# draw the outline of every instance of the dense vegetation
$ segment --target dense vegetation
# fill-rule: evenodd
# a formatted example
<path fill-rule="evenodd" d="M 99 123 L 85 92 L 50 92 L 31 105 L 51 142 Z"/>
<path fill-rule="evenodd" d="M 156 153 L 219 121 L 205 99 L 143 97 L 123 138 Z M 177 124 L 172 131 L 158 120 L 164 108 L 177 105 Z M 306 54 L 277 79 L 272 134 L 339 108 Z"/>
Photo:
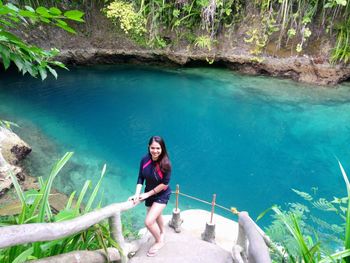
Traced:
<path fill-rule="evenodd" d="M 35 77 L 39 74 L 42 79 L 46 79 L 48 71 L 57 78 L 57 74 L 54 67 L 66 68 L 61 62 L 52 59 L 60 52 L 54 48 L 48 51 L 42 49 L 34 45 L 30 45 L 11 32 L 19 27 L 27 27 L 34 26 L 40 23 L 50 24 L 61 28 L 71 33 L 75 33 L 74 29 L 65 22 L 68 20 L 82 22 L 83 13 L 76 10 L 67 11 L 63 13 L 61 10 L 56 7 L 46 8 L 42 6 L 39 6 L 35 9 L 27 5 L 22 9 L 11 3 L 5 4 L 0 0 L 0 56 L 6 70 L 9 67 L 12 61 L 23 74 L 28 73 L 34 77 Z"/>
<path fill-rule="evenodd" d="M 81 21 L 83 13 L 76 11 L 61 12 L 61 9 L 69 9 L 76 8 L 84 11 L 88 14 L 93 10 L 100 10 L 131 38 L 141 45 L 154 48 L 163 48 L 177 45 L 185 40 L 187 44 L 209 51 L 225 38 L 229 42 L 236 38 L 244 39 L 244 44 L 250 47 L 250 53 L 255 56 L 258 60 L 269 45 L 276 49 L 283 49 L 294 55 L 317 51 L 322 43 L 329 43 L 332 47 L 332 51 L 328 54 L 330 62 L 337 63 L 348 63 L 350 59 L 350 1 L 346 0 L 230 0 L 177 0 L 173 1 L 157 0 L 127 0 L 104 1 L 100 0 L 65 2 L 54 0 L 19 0 L 7 2 L 16 2 L 22 9 L 18 8 L 13 3 L 3 4 L 0 0 L 0 54 L 5 68 L 9 67 L 10 61 L 14 62 L 23 73 L 28 72 L 34 76 L 38 74 L 45 79 L 47 69 L 56 76 L 53 66 L 64 67 L 60 62 L 52 60 L 59 50 L 45 51 L 33 46 L 28 46 L 24 42 L 14 35 L 9 35 L 9 31 L 21 24 L 27 27 L 42 22 L 60 27 L 70 32 L 75 32 L 68 24 L 66 20 Z M 25 63 L 29 60 L 32 64 Z"/>
<path fill-rule="evenodd" d="M 216 44 L 221 33 L 227 35 L 236 30 L 242 23 L 249 24 L 245 29 L 245 42 L 251 44 L 251 54 L 260 55 L 268 43 L 273 43 L 276 48 L 283 48 L 301 53 L 307 45 L 311 45 L 325 36 L 329 39 L 337 39 L 331 43 L 334 45 L 330 61 L 348 63 L 350 58 L 350 1 L 342 0 L 253 0 L 248 1 L 240 0 L 178 0 L 174 1 L 154 0 L 134 0 L 130 1 L 116 0 L 106 5 L 105 11 L 107 16 L 120 26 L 124 31 L 139 42 L 145 41 L 149 46 L 163 47 L 174 44 L 185 37 L 196 46 L 210 50 L 212 46 Z M 169 35 L 175 35 L 169 43 Z"/>
<path fill-rule="evenodd" d="M 37 190 L 33 189 L 23 192 L 15 176 L 11 174 L 12 181 L 14 185 L 19 199 L 21 203 L 21 214 L 7 217 L 0 217 L 0 227 L 10 225 L 33 223 L 58 222 L 75 218 L 94 209 L 95 200 L 98 195 L 99 189 L 106 170 L 106 166 L 103 167 L 99 180 L 88 196 L 87 195 L 91 186 L 91 181 L 87 180 L 83 186 L 78 196 L 73 192 L 70 196 L 66 204 L 64 209 L 55 214 L 52 213 L 49 201 L 49 196 L 51 192 L 54 179 L 73 154 L 72 152 L 67 152 L 60 160 L 55 163 L 49 176 L 45 181 L 42 177 L 39 177 L 40 188 Z M 39 242 L 28 244 L 14 246 L 4 249 L 0 249 L 0 262 L 23 262 L 27 260 L 37 259 L 65 253 L 78 250 L 91 250 L 104 249 L 108 255 L 107 247 L 114 247 L 120 250 L 119 246 L 111 236 L 108 223 L 104 221 L 91 227 L 87 230 L 65 238 L 48 242 Z M 122 230 L 126 236 L 136 234 L 130 228 Z M 100 207 L 101 201 L 95 206 Z M 124 227 L 128 224 L 123 224 Z"/>
<path fill-rule="evenodd" d="M 270 209 L 274 211 L 273 220 L 270 225 L 266 230 L 268 234 L 276 244 L 271 252 L 272 257 L 275 262 L 301 262 L 310 263 L 343 262 L 350 263 L 350 212 L 350 183 L 343 167 L 339 161 L 340 169 L 344 179 L 347 191 L 347 197 L 333 197 L 333 201 L 318 196 L 318 189 L 314 187 L 312 190 L 312 194 L 294 189 L 292 189 L 298 196 L 302 198 L 302 202 L 293 203 L 289 203 L 286 210 L 281 209 L 281 207 L 274 206 Z M 320 210 L 324 213 L 334 213 L 339 220 L 332 221 L 324 220 L 320 217 Z M 261 218 L 268 210 L 260 215 Z"/>

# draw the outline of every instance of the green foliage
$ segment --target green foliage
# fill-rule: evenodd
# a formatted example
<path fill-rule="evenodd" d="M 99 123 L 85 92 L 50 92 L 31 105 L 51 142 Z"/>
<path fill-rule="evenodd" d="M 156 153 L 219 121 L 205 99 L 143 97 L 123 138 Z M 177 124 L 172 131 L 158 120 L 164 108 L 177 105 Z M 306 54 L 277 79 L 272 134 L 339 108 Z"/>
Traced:
<path fill-rule="evenodd" d="M 51 173 L 47 180 L 39 179 L 40 187 L 38 191 L 33 189 L 23 192 L 15 176 L 11 173 L 11 177 L 18 197 L 22 205 L 22 209 L 19 215 L 1 218 L 0 226 L 8 225 L 39 222 L 58 222 L 74 218 L 78 216 L 82 215 L 81 208 L 82 201 L 85 197 L 90 182 L 85 183 L 83 188 L 75 205 L 73 199 L 76 193 L 72 193 L 66 205 L 65 209 L 61 210 L 57 215 L 52 215 L 48 198 L 51 188 L 54 179 L 63 167 L 71 157 L 73 153 L 69 152 L 64 155 L 60 160 L 56 162 L 52 169 Z M 95 250 L 101 248 L 105 248 L 109 246 L 113 246 L 120 250 L 119 245 L 112 239 L 107 222 L 101 222 L 82 232 L 62 239 L 46 242 L 38 242 L 31 244 L 20 245 L 0 250 L 0 256 L 1 262 L 22 262 L 32 259 L 37 259 L 78 250 L 84 250 L 88 249 Z M 84 210 L 85 212 L 90 211 L 99 190 L 101 182 L 106 170 L 106 166 L 104 166 L 101 173 L 100 179 L 96 185 L 89 198 Z"/>
<path fill-rule="evenodd" d="M 164 39 L 165 31 L 170 30 L 174 31 L 177 35 L 181 34 L 185 31 L 196 31 L 200 28 L 210 35 L 213 40 L 219 29 L 225 25 L 231 25 L 243 17 L 243 5 L 244 1 L 240 0 L 197 0 L 175 1 L 153 0 L 135 0 L 131 3 L 118 0 L 109 5 L 104 9 L 122 10 L 126 11 L 114 11 L 113 15 L 107 14 L 107 17 L 114 17 L 115 23 L 119 23 L 124 31 L 126 27 L 123 24 L 122 17 L 126 16 L 125 20 L 132 21 L 138 19 L 138 23 L 127 22 L 132 25 L 129 29 L 140 27 L 141 31 L 147 35 L 147 45 L 152 47 L 163 48 L 168 45 Z M 134 10 L 139 10 L 137 14 Z M 143 29 L 147 27 L 147 32 Z M 112 4 L 116 6 L 111 8 Z"/>
<path fill-rule="evenodd" d="M 330 201 L 323 198 L 315 198 L 316 192 L 312 195 L 308 193 L 293 189 L 292 190 L 301 197 L 309 205 L 297 203 L 292 203 L 288 204 L 288 210 L 283 210 L 275 205 L 271 208 L 275 213 L 273 216 L 274 220 L 266 231 L 272 240 L 284 248 L 285 254 L 273 252 L 273 257 L 276 262 L 284 262 L 286 257 L 290 262 L 303 262 L 307 263 L 312 262 L 339 262 L 336 260 L 345 260 L 345 262 L 350 262 L 350 212 L 350 184 L 343 168 L 339 161 L 339 165 L 347 188 L 348 196 L 341 198 L 334 197 L 334 199 Z M 329 223 L 315 216 L 315 210 L 334 213 L 339 216 L 341 220 L 344 220 L 344 224 L 339 224 Z M 336 253 L 334 253 L 334 248 L 338 248 Z"/>
<path fill-rule="evenodd" d="M 279 31 L 277 42 L 277 48 L 291 43 L 298 53 L 302 52 L 310 40 L 313 35 L 315 35 L 312 39 L 318 38 L 312 31 L 322 31 L 328 34 L 330 38 L 335 38 L 334 31 L 337 31 L 337 39 L 331 58 L 332 62 L 340 62 L 349 63 L 349 38 L 350 26 L 349 22 L 350 12 L 350 6 L 349 1 L 343 0 L 329 0 L 321 1 L 315 0 L 311 1 L 301 0 L 264 0 L 260 1 L 255 1 L 256 6 L 260 9 L 260 14 L 262 23 L 261 28 L 267 27 L 271 18 L 275 19 L 275 32 Z M 267 34 L 270 41 L 272 34 Z"/>
<path fill-rule="evenodd" d="M 40 6 L 34 10 L 34 9 L 26 5 L 24 9 L 20 8 L 11 3 L 3 4 L 0 0 L 0 55 L 5 69 L 8 69 L 12 61 L 23 74 L 28 73 L 34 77 L 40 75 L 41 79 L 46 79 L 48 70 L 57 79 L 57 74 L 54 67 L 66 68 L 61 62 L 52 59 L 60 52 L 54 48 L 49 51 L 46 51 L 36 46 L 28 44 L 12 33 L 10 31 L 17 28 L 40 23 L 48 24 L 59 27 L 71 33 L 75 33 L 74 29 L 69 26 L 66 22 L 68 20 L 79 22 L 83 22 L 82 18 L 83 13 L 77 10 L 73 10 L 65 12 L 64 13 L 56 7 L 48 8 Z"/>
<path fill-rule="evenodd" d="M 194 46 L 198 47 L 202 49 L 207 49 L 209 51 L 211 50 L 212 42 L 211 38 L 210 37 L 206 35 L 201 35 L 203 36 L 199 36 L 195 39 Z"/>
<path fill-rule="evenodd" d="M 340 23 L 336 26 L 337 36 L 335 48 L 333 49 L 331 58 L 331 62 L 335 63 L 335 62 L 339 61 L 345 63 L 349 63 L 350 61 L 350 16 L 348 16 L 347 20 L 343 21 L 345 22 Z"/>
<path fill-rule="evenodd" d="M 115 24 L 119 25 L 122 30 L 127 34 L 130 34 L 132 38 L 137 40 L 138 38 L 142 38 L 147 31 L 145 27 L 145 20 L 143 16 L 135 11 L 132 3 L 128 3 L 120 0 L 117 0 L 107 5 L 108 6 L 103 10 L 106 14 L 107 18 L 111 19 Z"/>

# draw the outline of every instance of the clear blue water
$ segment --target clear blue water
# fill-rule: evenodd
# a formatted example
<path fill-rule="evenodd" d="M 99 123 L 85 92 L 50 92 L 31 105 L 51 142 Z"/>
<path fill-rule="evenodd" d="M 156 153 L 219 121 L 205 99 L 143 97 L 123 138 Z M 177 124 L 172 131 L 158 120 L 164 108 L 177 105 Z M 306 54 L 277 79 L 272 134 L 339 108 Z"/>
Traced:
<path fill-rule="evenodd" d="M 330 198 L 345 196 L 346 190 L 335 156 L 339 158 L 350 174 L 350 83 L 339 86 L 335 89 L 302 85 L 291 81 L 265 77 L 243 76 L 224 69 L 198 68 L 164 69 L 155 67 L 127 66 L 72 67 L 70 71 L 60 71 L 58 81 L 51 78 L 44 81 L 21 76 L 13 72 L 0 73 L 0 117 L 11 120 L 22 126 L 16 130 L 34 149 L 27 161 L 28 169 L 34 176 L 47 175 L 51 165 L 67 151 L 74 151 L 75 155 L 56 180 L 55 187 L 68 193 L 74 189 L 79 190 L 86 179 L 97 180 L 103 164 L 107 162 L 107 171 L 103 187 L 103 201 L 107 203 L 123 201 L 134 192 L 140 158 L 146 153 L 148 137 L 159 134 L 165 138 L 173 165 L 172 188 L 179 184 L 182 192 L 210 201 L 213 193 L 217 193 L 217 203 L 226 207 L 234 206 L 241 210 L 248 210 L 254 217 L 273 204 L 283 204 L 301 200 L 290 190 L 293 188 L 309 192 L 312 187 L 318 187 L 319 196 Z M 180 197 L 180 208 L 210 208 L 205 205 Z M 172 197 L 168 211 L 173 207 L 175 201 Z M 218 209 L 218 213 L 228 215 Z"/>

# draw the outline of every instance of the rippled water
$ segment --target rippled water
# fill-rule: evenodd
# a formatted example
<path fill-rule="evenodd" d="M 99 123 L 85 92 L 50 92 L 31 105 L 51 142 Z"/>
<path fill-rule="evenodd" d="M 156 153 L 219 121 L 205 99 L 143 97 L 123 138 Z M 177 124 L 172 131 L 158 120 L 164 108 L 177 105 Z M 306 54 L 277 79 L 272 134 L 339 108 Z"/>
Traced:
<path fill-rule="evenodd" d="M 172 187 L 179 184 L 183 192 L 209 201 L 213 193 L 217 193 L 217 203 L 226 207 L 235 206 L 242 210 L 248 210 L 254 217 L 273 204 L 282 204 L 301 200 L 290 190 L 293 188 L 309 192 L 312 187 L 318 187 L 318 195 L 329 198 L 345 195 L 345 186 L 338 167 L 336 156 L 350 172 L 350 84 L 344 84 L 335 89 L 301 85 L 294 82 L 265 77 L 242 76 L 227 70 L 206 68 L 166 69 L 136 66 L 73 67 L 69 72 L 60 72 L 58 80 L 50 79 L 44 82 L 10 72 L 2 73 L 0 83 L 0 114 L 3 119 L 10 119 L 22 127 L 16 130 L 34 149 L 27 162 L 30 171 L 35 175 L 48 175 L 51 164 L 67 151 L 75 151 L 74 157 L 56 180 L 56 187 L 68 193 L 75 189 L 79 190 L 86 179 L 98 180 L 103 163 L 107 163 L 107 173 L 104 180 L 103 193 L 105 204 L 124 200 L 134 192 L 140 158 L 146 153 L 147 139 L 157 133 L 165 138 L 173 165 Z M 201 204 L 181 197 L 180 208 L 207 208 Z M 168 212 L 174 204 L 173 197 Z"/>

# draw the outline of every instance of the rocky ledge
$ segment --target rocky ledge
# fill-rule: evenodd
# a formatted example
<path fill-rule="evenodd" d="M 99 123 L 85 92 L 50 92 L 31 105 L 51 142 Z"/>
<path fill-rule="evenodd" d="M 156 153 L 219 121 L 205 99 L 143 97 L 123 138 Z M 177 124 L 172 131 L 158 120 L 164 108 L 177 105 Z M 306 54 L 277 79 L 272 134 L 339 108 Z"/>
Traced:
<path fill-rule="evenodd" d="M 17 178 L 21 181 L 25 180 L 25 174 L 23 170 L 20 166 L 20 161 L 22 160 L 31 152 L 31 148 L 21 139 L 17 135 L 11 131 L 0 126 L 0 196 L 4 194 L 6 191 L 12 187 L 12 182 L 10 174 L 11 171 Z"/>
<path fill-rule="evenodd" d="M 231 52 L 223 52 L 211 53 L 180 51 L 160 50 L 120 49 L 87 48 L 83 49 L 71 49 L 61 51 L 58 59 L 68 64 L 88 65 L 97 64 L 139 63 L 146 64 L 164 64 L 182 66 L 204 63 L 208 64 L 209 59 L 215 64 L 229 68 L 242 73 L 254 75 L 266 75 L 290 78 L 296 81 L 312 84 L 333 86 L 341 82 L 350 78 L 350 65 L 333 65 L 327 62 L 326 60 L 305 55 L 284 58 L 280 58 L 271 56 L 265 56 L 258 59 L 247 53 L 236 54 Z"/>

